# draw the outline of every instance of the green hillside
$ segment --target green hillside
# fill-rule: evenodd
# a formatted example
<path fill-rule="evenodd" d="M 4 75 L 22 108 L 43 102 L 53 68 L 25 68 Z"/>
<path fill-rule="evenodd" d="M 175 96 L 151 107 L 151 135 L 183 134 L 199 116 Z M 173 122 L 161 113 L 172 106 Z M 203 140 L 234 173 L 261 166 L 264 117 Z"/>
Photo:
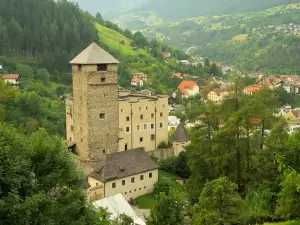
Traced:
<path fill-rule="evenodd" d="M 144 50 L 133 51 L 131 46 L 132 42 L 133 41 L 129 39 L 123 35 L 114 30 L 107 28 L 97 23 L 95 24 L 97 31 L 98 29 L 99 36 L 99 40 L 109 47 L 113 50 L 115 51 L 119 51 L 121 55 L 131 56 L 135 56 L 141 53 L 147 54 Z M 123 40 L 124 42 L 125 43 L 121 44 L 120 44 Z"/>
<path fill-rule="evenodd" d="M 144 4 L 142 7 L 133 10 L 127 13 L 124 13 L 114 18 L 114 21 L 123 28 L 136 29 L 141 29 L 161 25 L 168 22 L 172 22 L 183 19 L 202 16 L 220 15 L 227 14 L 233 14 L 247 12 L 257 12 L 269 8 L 282 5 L 287 5 L 293 3 L 299 3 L 299 0 L 263 0 L 265 1 L 257 0 L 213 0 L 209 1 L 203 0 L 188 0 L 184 1 L 176 0 L 151 0 L 148 4 Z"/>
<path fill-rule="evenodd" d="M 298 3 L 285 6 L 279 6 L 257 12 L 217 16 L 196 17 L 166 24 L 159 26 L 142 30 L 150 38 L 156 37 L 172 45 L 182 48 L 197 47 L 196 53 L 201 56 L 211 58 L 219 62 L 234 65 L 242 69 L 250 71 L 257 71 L 262 70 L 271 73 L 300 73 L 299 59 L 300 41 L 300 26 L 300 8 Z"/>

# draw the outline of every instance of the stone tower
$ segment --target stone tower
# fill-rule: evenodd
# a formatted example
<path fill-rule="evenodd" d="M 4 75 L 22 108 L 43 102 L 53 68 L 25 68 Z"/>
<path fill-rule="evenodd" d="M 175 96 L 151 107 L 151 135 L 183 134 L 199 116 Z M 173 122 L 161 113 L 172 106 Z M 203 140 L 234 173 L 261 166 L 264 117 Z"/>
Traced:
<path fill-rule="evenodd" d="M 118 151 L 119 112 L 118 99 L 117 68 L 118 61 L 112 56 L 101 48 L 94 42 L 71 61 L 72 67 L 73 91 L 73 102 L 67 101 L 67 138 L 76 144 L 76 153 L 84 160 L 101 160 L 105 155 Z M 73 110 L 69 114 L 68 110 Z M 72 128 L 68 129 L 69 125 Z"/>
<path fill-rule="evenodd" d="M 174 155 L 177 156 L 182 152 L 185 151 L 184 147 L 188 144 L 189 144 L 191 140 L 189 135 L 185 127 L 183 122 L 181 122 L 174 133 L 172 138 L 173 144 Z"/>

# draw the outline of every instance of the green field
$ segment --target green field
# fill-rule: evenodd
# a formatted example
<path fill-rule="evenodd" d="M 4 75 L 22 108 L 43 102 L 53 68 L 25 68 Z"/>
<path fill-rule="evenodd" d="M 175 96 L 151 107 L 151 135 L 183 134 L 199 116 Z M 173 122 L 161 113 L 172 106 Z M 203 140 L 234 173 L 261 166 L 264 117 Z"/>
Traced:
<path fill-rule="evenodd" d="M 123 35 L 112 29 L 107 28 L 97 23 L 96 22 L 95 26 L 98 31 L 100 41 L 109 46 L 112 50 L 117 51 L 119 51 L 121 55 L 132 56 L 136 56 L 140 54 L 142 54 L 147 55 L 146 51 L 141 49 L 139 49 L 136 51 L 132 50 L 131 43 L 132 41 Z M 124 42 L 124 44 L 120 44 L 120 42 Z"/>

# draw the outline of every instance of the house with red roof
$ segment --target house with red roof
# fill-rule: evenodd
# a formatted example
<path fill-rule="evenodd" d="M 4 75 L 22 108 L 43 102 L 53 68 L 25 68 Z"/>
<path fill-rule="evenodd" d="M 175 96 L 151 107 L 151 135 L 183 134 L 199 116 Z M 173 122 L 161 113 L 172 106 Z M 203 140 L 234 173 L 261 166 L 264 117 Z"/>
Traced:
<path fill-rule="evenodd" d="M 18 74 L 4 74 L 6 75 L 2 75 L 4 76 L 2 77 L 6 83 L 8 83 L 13 87 L 18 87 L 20 83 L 20 75 Z"/>
<path fill-rule="evenodd" d="M 171 77 L 171 78 L 176 77 L 180 79 L 183 79 L 183 74 L 181 73 L 173 73 Z"/>
<path fill-rule="evenodd" d="M 142 87 L 144 83 L 145 82 L 141 79 L 135 76 L 134 76 L 131 81 L 131 86 L 140 87 Z"/>
<path fill-rule="evenodd" d="M 251 95 L 257 92 L 261 89 L 261 85 L 256 84 L 254 85 L 245 87 L 244 89 L 244 93 L 247 94 Z"/>
<path fill-rule="evenodd" d="M 177 91 L 181 91 L 183 98 L 187 98 L 195 95 L 200 93 L 199 87 L 196 82 L 187 80 L 183 80 L 178 86 Z M 174 97 L 176 97 L 176 91 L 173 96 Z"/>

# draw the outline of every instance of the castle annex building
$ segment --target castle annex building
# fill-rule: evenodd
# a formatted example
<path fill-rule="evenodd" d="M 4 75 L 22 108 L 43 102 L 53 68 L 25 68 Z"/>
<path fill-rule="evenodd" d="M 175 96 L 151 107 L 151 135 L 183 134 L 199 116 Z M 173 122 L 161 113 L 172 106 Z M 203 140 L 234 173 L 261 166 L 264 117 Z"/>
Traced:
<path fill-rule="evenodd" d="M 163 141 L 168 142 L 168 96 L 149 96 L 118 91 L 117 76 L 117 67 L 119 62 L 112 56 L 97 45 L 94 42 L 71 61 L 72 67 L 73 91 L 73 97 L 66 99 L 66 130 L 67 140 L 74 145 L 76 153 L 82 160 L 89 161 L 102 160 L 107 155 L 117 152 L 121 152 L 137 148 L 144 148 L 146 152 L 156 150 L 159 144 Z"/>

